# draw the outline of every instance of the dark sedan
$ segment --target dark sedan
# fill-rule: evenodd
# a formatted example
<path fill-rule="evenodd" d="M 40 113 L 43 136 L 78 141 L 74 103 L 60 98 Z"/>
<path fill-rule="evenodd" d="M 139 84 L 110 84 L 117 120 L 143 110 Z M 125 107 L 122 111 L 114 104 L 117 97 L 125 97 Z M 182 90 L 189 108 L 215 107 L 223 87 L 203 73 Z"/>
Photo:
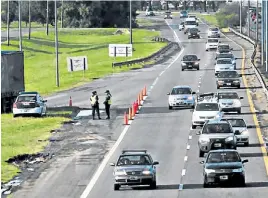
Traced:
<path fill-rule="evenodd" d="M 235 150 L 229 149 L 225 149 L 227 150 L 214 150 L 209 152 L 205 160 L 199 163 L 204 164 L 203 171 L 204 181 L 203 185 L 205 189 L 207 187 L 211 184 L 215 184 L 226 183 L 231 184 L 231 186 L 237 186 L 244 187 L 245 185 L 245 174 L 244 163 L 248 162 L 248 160 L 241 160 L 240 154 Z"/>
<path fill-rule="evenodd" d="M 237 71 L 233 70 L 228 70 L 230 71 L 220 71 L 217 76 L 216 85 L 217 85 L 217 89 L 220 89 L 222 87 L 235 87 L 240 88 L 241 80 L 240 81 L 241 74 L 238 74 Z"/>
<path fill-rule="evenodd" d="M 192 38 L 196 38 L 200 39 L 200 37 L 199 32 L 201 31 L 196 28 L 190 28 L 188 31 L 188 39 Z"/>
<path fill-rule="evenodd" d="M 181 61 L 181 67 L 183 72 L 184 70 L 185 69 L 195 69 L 199 70 L 199 63 L 200 59 L 195 55 L 185 55 Z"/>

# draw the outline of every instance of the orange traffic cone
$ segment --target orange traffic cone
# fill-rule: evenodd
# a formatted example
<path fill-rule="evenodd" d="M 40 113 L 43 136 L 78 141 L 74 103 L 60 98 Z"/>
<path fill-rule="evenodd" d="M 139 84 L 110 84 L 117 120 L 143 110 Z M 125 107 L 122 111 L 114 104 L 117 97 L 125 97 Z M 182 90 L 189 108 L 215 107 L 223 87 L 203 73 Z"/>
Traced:
<path fill-rule="evenodd" d="M 129 110 L 129 114 L 127 115 L 129 115 L 128 119 L 131 120 L 132 120 L 132 112 L 130 107 Z"/>
<path fill-rule="evenodd" d="M 140 106 L 140 98 L 139 96 L 137 100 L 138 106 Z"/>
<path fill-rule="evenodd" d="M 147 96 L 147 90 L 145 85 L 144 90 L 144 96 Z"/>
<path fill-rule="evenodd" d="M 136 112 L 135 109 L 135 101 L 132 106 L 132 119 L 134 117 Z"/>
<path fill-rule="evenodd" d="M 71 95 L 69 101 L 69 106 L 72 107 L 72 100 Z"/>
<path fill-rule="evenodd" d="M 135 103 L 135 113 L 138 114 L 139 113 L 138 109 L 139 111 L 138 107 L 139 109 L 138 101 L 138 99 Z"/>
<path fill-rule="evenodd" d="M 128 116 L 126 112 L 124 114 L 124 125 L 128 125 Z"/>

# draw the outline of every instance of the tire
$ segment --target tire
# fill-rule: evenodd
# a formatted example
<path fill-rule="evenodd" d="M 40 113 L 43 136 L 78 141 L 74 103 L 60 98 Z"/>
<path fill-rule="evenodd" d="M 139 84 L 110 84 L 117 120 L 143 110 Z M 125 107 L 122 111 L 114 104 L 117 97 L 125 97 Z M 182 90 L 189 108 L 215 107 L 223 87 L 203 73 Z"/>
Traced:
<path fill-rule="evenodd" d="M 203 183 L 203 187 L 206 188 L 209 186 L 207 182 L 206 176 L 205 175 Z"/>
<path fill-rule="evenodd" d="M 182 71 L 184 71 L 183 67 L 181 70 Z"/>
<path fill-rule="evenodd" d="M 13 113 L 13 118 L 19 117 L 17 116 L 19 115 L 14 115 Z"/>
<path fill-rule="evenodd" d="M 169 110 L 172 110 L 172 106 L 169 105 Z"/>
<path fill-rule="evenodd" d="M 236 112 L 239 114 L 241 114 L 241 109 L 240 109 Z"/>
<path fill-rule="evenodd" d="M 152 181 L 150 185 L 151 190 L 152 189 L 156 189 L 157 188 L 156 181 Z"/>
<path fill-rule="evenodd" d="M 196 129 L 197 126 L 196 125 L 192 125 L 192 129 Z"/>
<path fill-rule="evenodd" d="M 208 49 L 205 50 L 208 51 Z"/>
<path fill-rule="evenodd" d="M 240 85 L 236 87 L 238 88 L 239 89 L 240 89 Z"/>
<path fill-rule="evenodd" d="M 191 108 L 194 109 L 195 107 L 195 105 L 192 105 Z"/>
<path fill-rule="evenodd" d="M 197 67 L 197 70 L 199 70 L 199 67 Z"/>
<path fill-rule="evenodd" d="M 243 144 L 245 145 L 243 146 L 247 146 L 245 147 L 249 146 L 249 142 L 247 142 Z"/>
<path fill-rule="evenodd" d="M 114 184 L 114 190 L 117 191 L 119 190 L 120 186 L 119 184 Z"/>
<path fill-rule="evenodd" d="M 204 157 L 204 153 L 205 154 L 203 151 L 199 150 L 199 157 Z"/>
<path fill-rule="evenodd" d="M 217 89 L 220 89 L 220 86 L 217 85 Z"/>

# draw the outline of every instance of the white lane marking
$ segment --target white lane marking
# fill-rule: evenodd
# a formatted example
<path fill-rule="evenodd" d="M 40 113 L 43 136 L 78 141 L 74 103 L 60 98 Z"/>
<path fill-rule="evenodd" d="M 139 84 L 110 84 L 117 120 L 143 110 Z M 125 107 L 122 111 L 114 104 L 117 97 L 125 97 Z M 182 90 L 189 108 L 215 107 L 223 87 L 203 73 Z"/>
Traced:
<path fill-rule="evenodd" d="M 190 145 L 187 145 L 187 150 L 191 149 L 190 148 Z"/>
<path fill-rule="evenodd" d="M 163 71 L 158 75 L 160 76 L 165 72 Z"/>
<path fill-rule="evenodd" d="M 182 191 L 183 189 L 183 184 L 179 184 L 179 190 Z"/>
<path fill-rule="evenodd" d="M 198 85 L 198 88 L 200 88 L 200 85 Z"/>
<path fill-rule="evenodd" d="M 152 86 L 154 87 L 156 84 L 159 78 L 157 77 L 153 83 Z"/>
<path fill-rule="evenodd" d="M 197 82 L 200 84 L 201 84 L 201 81 Z"/>
<path fill-rule="evenodd" d="M 199 93 L 199 90 L 197 90 L 197 93 Z"/>
<path fill-rule="evenodd" d="M 188 159 L 188 156 L 185 156 L 184 159 L 185 163 Z"/>
<path fill-rule="evenodd" d="M 103 171 L 105 167 L 108 162 L 119 145 L 122 141 L 128 130 L 132 122 L 129 122 L 129 125 L 126 126 L 115 143 L 110 151 L 105 156 L 103 160 L 95 173 L 88 184 L 80 197 L 81 198 L 87 198 L 97 181 Z M 184 50 L 184 49 L 181 45 L 181 50 L 179 54 L 177 56 L 167 67 L 164 71 L 165 71 L 173 65 L 179 58 L 182 54 Z M 173 32 L 177 39 L 178 44 L 179 43 L 181 42 L 179 39 L 177 34 L 166 21 L 165 21 L 170 28 Z M 151 86 L 151 91 L 153 88 L 153 86 Z M 139 110 L 141 107 L 140 105 Z M 158 77 L 157 78 L 158 80 Z"/>
<path fill-rule="evenodd" d="M 189 136 L 189 140 L 193 139 L 192 138 L 192 136 Z"/>
<path fill-rule="evenodd" d="M 180 175 L 185 176 L 186 172 L 186 169 L 183 169 L 182 172 L 182 174 Z"/>

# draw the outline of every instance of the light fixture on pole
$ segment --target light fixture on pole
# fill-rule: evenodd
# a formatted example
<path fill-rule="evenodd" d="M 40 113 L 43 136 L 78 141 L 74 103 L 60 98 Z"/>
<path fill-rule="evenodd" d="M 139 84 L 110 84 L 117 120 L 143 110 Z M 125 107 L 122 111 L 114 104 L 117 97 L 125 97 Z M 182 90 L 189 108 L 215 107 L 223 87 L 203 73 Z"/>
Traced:
<path fill-rule="evenodd" d="M 256 33 L 255 31 L 256 35 L 256 41 L 258 44 L 259 36 L 258 38 L 259 34 L 258 31 L 259 33 L 259 27 L 258 29 L 259 23 L 258 25 L 259 21 L 258 18 L 259 20 L 259 4 L 258 0 L 256 2 Z"/>
<path fill-rule="evenodd" d="M 242 34 L 242 0 L 240 0 L 240 10 L 239 8 L 240 12 L 239 10 L 240 20 L 239 18 L 240 24 L 240 34 Z"/>
<path fill-rule="evenodd" d="M 251 19 L 250 14 L 250 0 L 248 0 L 248 37 L 250 37 L 250 31 L 251 33 L 250 26 L 250 17 Z"/>
<path fill-rule="evenodd" d="M 130 0 L 129 3 L 129 19 L 130 33 L 130 44 L 134 43 L 133 42 L 132 33 L 132 0 Z"/>
<path fill-rule="evenodd" d="M 18 1 L 18 5 L 19 13 L 18 12 L 19 16 L 19 50 L 22 51 L 22 36 L 21 21 L 21 1 Z"/>
<path fill-rule="evenodd" d="M 57 20 L 57 0 L 54 0 L 55 12 L 54 10 L 55 14 L 55 20 L 54 24 L 55 30 L 55 46 L 56 62 L 56 86 L 59 87 L 59 68 L 58 53 L 58 35 Z"/>
<path fill-rule="evenodd" d="M 10 19 L 9 21 L 10 15 L 10 10 L 9 12 L 10 8 L 10 0 L 8 0 L 7 5 L 7 44 L 9 47 L 10 43 L 10 38 L 9 34 L 10 26 Z"/>

